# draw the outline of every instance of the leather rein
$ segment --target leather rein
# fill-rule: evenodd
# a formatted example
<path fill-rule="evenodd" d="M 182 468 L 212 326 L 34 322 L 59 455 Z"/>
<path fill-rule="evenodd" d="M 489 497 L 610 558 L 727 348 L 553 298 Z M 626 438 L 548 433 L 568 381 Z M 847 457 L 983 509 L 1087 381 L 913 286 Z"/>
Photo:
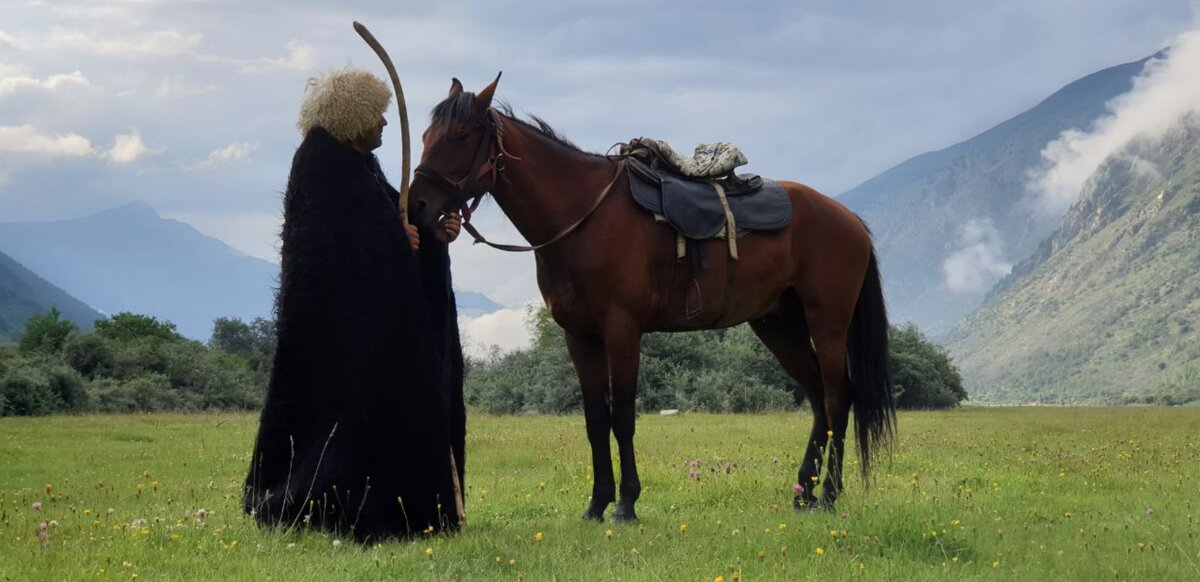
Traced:
<path fill-rule="evenodd" d="M 451 180 L 423 164 L 414 169 L 415 175 L 428 179 L 438 188 L 458 199 L 472 200 L 469 211 L 463 220 L 462 226 L 474 239 L 476 244 L 482 243 L 502 251 L 513 252 L 526 252 L 539 250 L 557 242 L 576 230 L 590 217 L 608 195 L 627 166 L 623 156 L 619 161 L 613 178 L 597 196 L 587 211 L 577 220 L 546 241 L 535 245 L 517 245 L 494 243 L 483 237 L 469 221 L 469 217 L 477 209 L 485 195 L 493 189 L 501 178 L 508 179 L 500 174 L 504 169 L 504 159 L 522 160 L 506 151 L 503 141 L 504 132 L 499 113 L 495 109 L 489 108 L 487 119 L 483 122 L 484 132 L 467 175 L 458 181 Z M 479 180 L 491 175 L 491 184 L 475 193 Z"/>

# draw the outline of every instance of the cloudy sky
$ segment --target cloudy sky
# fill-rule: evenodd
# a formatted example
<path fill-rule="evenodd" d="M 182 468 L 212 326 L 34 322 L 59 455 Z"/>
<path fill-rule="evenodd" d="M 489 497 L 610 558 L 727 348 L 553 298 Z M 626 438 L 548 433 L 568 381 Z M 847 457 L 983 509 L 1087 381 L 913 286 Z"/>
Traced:
<path fill-rule="evenodd" d="M 831 195 L 839 193 L 913 155 L 959 142 L 1033 105 L 1062 85 L 1096 70 L 1147 56 L 1196 22 L 1192 0 L 1009 0 L 985 3 L 954 0 L 789 2 L 785 1 L 450 1 L 344 2 L 200 0 L 6 0 L 0 6 L 0 221 L 72 218 L 139 199 L 249 254 L 275 260 L 280 200 L 292 152 L 300 140 L 293 123 L 305 79 L 319 71 L 352 63 L 384 72 L 349 24 L 356 19 L 367 24 L 391 52 L 405 85 L 415 138 L 455 75 L 477 90 L 503 69 L 499 95 L 517 109 L 544 117 L 582 147 L 596 151 L 640 134 L 663 138 L 686 150 L 699 141 L 732 140 L 750 157 L 752 172 L 805 182 Z M 532 260 L 462 243 L 454 245 L 456 283 L 509 306 L 536 298 Z M 398 183 L 400 139 L 393 111 L 380 155 Z M 492 204 L 476 220 L 492 239 L 519 240 Z"/>

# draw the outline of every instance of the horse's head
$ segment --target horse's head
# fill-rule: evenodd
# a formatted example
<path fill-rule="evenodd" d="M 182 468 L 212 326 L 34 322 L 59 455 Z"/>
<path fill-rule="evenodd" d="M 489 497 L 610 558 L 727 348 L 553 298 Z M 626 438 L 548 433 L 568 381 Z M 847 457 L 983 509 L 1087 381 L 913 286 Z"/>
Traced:
<path fill-rule="evenodd" d="M 495 185 L 497 177 L 497 159 L 500 153 L 497 137 L 499 121 L 490 107 L 500 75 L 496 79 L 477 94 L 464 91 L 461 83 L 453 78 L 448 96 L 432 110 L 430 125 L 423 134 L 423 155 L 416 170 L 411 192 L 414 206 L 419 210 L 417 218 L 422 226 L 431 227 L 435 225 L 440 215 L 461 209 L 472 199 L 484 195 Z"/>

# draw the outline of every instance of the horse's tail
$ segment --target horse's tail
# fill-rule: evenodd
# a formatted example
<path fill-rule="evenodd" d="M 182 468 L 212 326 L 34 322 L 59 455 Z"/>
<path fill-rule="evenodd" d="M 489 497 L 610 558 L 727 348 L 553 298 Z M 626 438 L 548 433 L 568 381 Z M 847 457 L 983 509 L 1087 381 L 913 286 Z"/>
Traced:
<path fill-rule="evenodd" d="M 848 336 L 848 368 L 850 379 L 856 430 L 863 477 L 867 478 L 873 450 L 889 444 L 895 431 L 895 410 L 889 362 L 888 333 L 889 328 L 880 275 L 873 249 L 868 267 L 857 301 Z"/>

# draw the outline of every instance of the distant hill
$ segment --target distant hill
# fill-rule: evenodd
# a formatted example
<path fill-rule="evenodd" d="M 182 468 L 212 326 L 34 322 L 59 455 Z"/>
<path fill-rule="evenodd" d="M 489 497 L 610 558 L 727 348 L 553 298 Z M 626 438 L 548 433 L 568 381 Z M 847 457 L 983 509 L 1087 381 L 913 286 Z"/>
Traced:
<path fill-rule="evenodd" d="M 201 340 L 209 338 L 213 319 L 220 316 L 270 317 L 278 267 L 270 262 L 246 255 L 184 223 L 159 217 L 151 207 L 143 203 L 134 203 L 74 220 L 38 222 L 0 223 L 0 249 L 69 294 L 107 313 L 131 311 L 173 321 L 184 335 Z"/>
<path fill-rule="evenodd" d="M 1065 218 L 1060 229 L 999 284 L 986 306 L 965 320 L 948 343 L 973 401 L 991 402 L 1106 403 L 1144 401 L 1164 403 L 1200 402 L 1200 120 L 1193 118 L 1161 139 L 1136 142 L 1106 161 L 1088 181 L 1079 200 Z"/>
<path fill-rule="evenodd" d="M 90 330 L 95 320 L 103 317 L 100 313 L 40 277 L 4 253 L 0 251 L 0 342 L 17 340 L 26 323 L 31 315 L 48 311 L 52 307 L 56 307 L 62 314 L 63 318 L 75 322 L 81 330 Z"/>
<path fill-rule="evenodd" d="M 205 235 L 185 223 L 160 217 L 148 204 L 137 202 L 74 220 L 0 223 L 0 250 L 65 291 L 109 314 L 125 311 L 147 314 L 174 322 L 183 335 L 203 341 L 211 335 L 213 318 L 233 315 L 248 320 L 257 317 L 271 317 L 279 266 L 244 254 L 216 239 Z M 480 293 L 456 291 L 460 313 L 476 317 L 504 308 Z M 93 315 L 82 316 L 90 326 Z"/>
<path fill-rule="evenodd" d="M 1025 204 L 1027 173 L 1041 164 L 1040 150 L 1067 128 L 1086 128 L 1106 111 L 1105 102 L 1131 89 L 1131 80 L 1149 59 L 1145 59 L 1099 71 L 1069 84 L 1029 110 L 955 146 L 917 156 L 842 194 L 837 198 L 865 219 L 875 234 L 889 307 L 895 321 L 913 321 L 933 337 L 944 337 L 964 315 L 980 305 L 990 287 L 1014 264 L 1030 256 L 1058 226 L 1057 220 L 1035 220 Z M 964 248 L 984 245 L 986 261 L 969 255 L 953 266 L 967 270 L 950 286 L 944 270 L 948 258 Z"/>
<path fill-rule="evenodd" d="M 491 300 L 491 299 L 480 293 L 468 291 L 456 290 L 455 295 L 457 307 L 459 314 L 463 316 L 474 317 L 495 312 L 505 308 L 506 307 Z"/>

